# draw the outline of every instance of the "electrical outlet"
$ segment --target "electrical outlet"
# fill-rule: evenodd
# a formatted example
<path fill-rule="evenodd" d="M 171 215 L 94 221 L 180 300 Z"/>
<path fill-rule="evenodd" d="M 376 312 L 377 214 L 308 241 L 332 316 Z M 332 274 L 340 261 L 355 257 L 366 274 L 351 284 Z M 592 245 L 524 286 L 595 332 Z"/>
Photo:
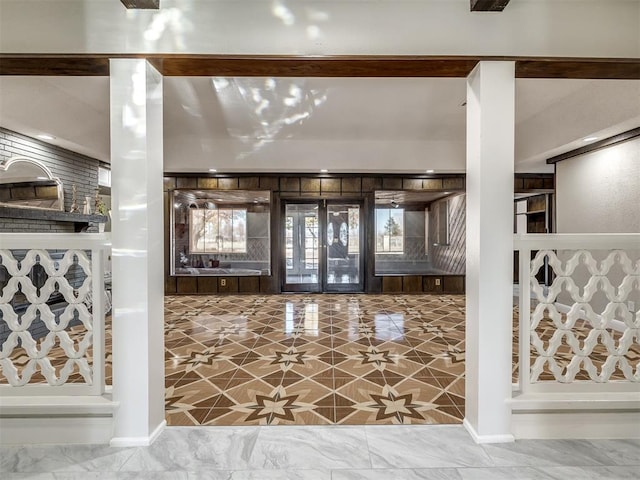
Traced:
<path fill-rule="evenodd" d="M 633 313 L 634 311 L 635 313 L 635 302 L 633 301 L 628 301 L 628 310 Z"/>
<path fill-rule="evenodd" d="M 226 285 L 226 279 L 222 278 L 221 280 L 220 278 L 220 286 L 225 287 Z"/>
<path fill-rule="evenodd" d="M 438 278 L 435 279 L 435 284 L 436 286 L 440 286 L 441 282 L 442 281 Z"/>

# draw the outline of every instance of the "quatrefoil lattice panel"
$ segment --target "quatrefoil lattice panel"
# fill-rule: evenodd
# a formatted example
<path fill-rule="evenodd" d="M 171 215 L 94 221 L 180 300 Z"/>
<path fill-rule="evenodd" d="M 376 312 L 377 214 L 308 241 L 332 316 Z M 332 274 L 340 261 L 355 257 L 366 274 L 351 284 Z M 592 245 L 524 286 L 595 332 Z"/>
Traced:
<path fill-rule="evenodd" d="M 547 380 L 549 371 L 556 382 L 569 383 L 579 380 L 589 380 L 600 383 L 612 381 L 612 374 L 617 371 L 624 375 L 624 381 L 640 382 L 638 355 L 640 348 L 640 319 L 638 313 L 629 310 L 627 300 L 632 292 L 640 292 L 640 260 L 634 263 L 624 250 L 611 250 L 603 260 L 596 260 L 591 252 L 585 250 L 563 251 L 561 258 L 552 250 L 541 250 L 531 262 L 530 284 L 537 304 L 530 318 L 530 338 L 533 362 L 530 372 L 531 383 Z M 556 276 L 547 290 L 537 281 L 536 276 L 546 260 Z M 580 265 L 591 275 L 583 287 L 578 287 L 573 276 Z M 564 316 L 557 308 L 558 297 L 565 290 L 572 302 Z M 596 294 L 605 296 L 608 303 L 600 314 L 594 311 L 591 302 Z M 621 281 L 613 284 L 610 275 L 615 265 L 623 275 Z M 556 361 L 560 355 L 569 360 L 565 362 Z M 612 328 L 613 321 L 617 323 L 616 330 Z"/>
<path fill-rule="evenodd" d="M 29 250 L 21 261 L 16 260 L 11 250 L 0 250 L 0 261 L 11 277 L 0 293 L 0 310 L 2 318 L 11 332 L 0 347 L 0 366 L 10 386 L 23 386 L 29 384 L 38 369 L 49 385 L 60 386 L 68 382 L 76 366 L 86 385 L 92 385 L 92 368 L 89 362 L 93 336 L 93 318 L 84 302 L 92 289 L 91 261 L 83 250 L 67 250 L 61 260 L 54 260 L 46 250 Z M 60 292 L 68 304 L 57 320 L 47 301 L 55 291 Z M 65 276 L 73 265 L 78 265 L 86 275 L 81 286 L 75 289 Z M 48 277 L 44 285 L 37 289 L 29 275 L 36 264 L 42 266 Z M 33 337 L 30 329 L 38 317 L 49 331 L 39 343 Z M 19 291 L 26 297 L 27 309 L 20 315 L 13 309 L 12 300 Z M 71 337 L 67 330 L 73 318 L 78 318 L 82 323 L 86 332 L 82 335 Z M 57 373 L 51 360 L 53 350 L 67 360 Z M 24 358 L 16 358 L 14 350 L 28 357 L 25 362 Z M 21 373 L 17 367 L 18 360 L 24 364 Z"/>

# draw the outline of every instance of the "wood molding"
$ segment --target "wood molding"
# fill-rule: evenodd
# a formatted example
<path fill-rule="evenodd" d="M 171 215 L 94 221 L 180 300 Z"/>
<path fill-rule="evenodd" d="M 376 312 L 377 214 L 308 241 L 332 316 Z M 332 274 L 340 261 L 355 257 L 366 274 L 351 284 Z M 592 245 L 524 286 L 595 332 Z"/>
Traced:
<path fill-rule="evenodd" d="M 158 9 L 160 8 L 159 4 L 159 0 L 120 0 L 123 5 L 128 9 Z"/>
<path fill-rule="evenodd" d="M 629 79 L 633 80 L 640 79 L 640 59 L 587 59 L 565 58 L 531 58 L 516 60 L 516 78 L 553 78 L 576 79 Z"/>
<path fill-rule="evenodd" d="M 518 78 L 630 79 L 640 79 L 640 59 L 566 58 L 455 56 L 389 56 L 385 55 L 323 56 L 312 57 L 263 55 L 196 55 L 173 54 L 43 54 L 35 55 L 13 54 L 0 54 L 0 75 L 109 76 L 109 59 L 126 58 L 146 58 L 163 76 L 260 76 L 283 77 L 437 77 L 466 78 L 479 61 L 512 61 L 516 63 L 515 73 Z"/>
<path fill-rule="evenodd" d="M 165 76 L 237 76 L 312 77 L 462 77 L 468 76 L 478 62 L 479 57 L 401 56 L 328 56 L 308 57 L 286 56 L 247 56 L 178 55 L 150 58 L 150 62 Z"/>
<path fill-rule="evenodd" d="M 327 178 L 382 178 L 382 174 L 372 173 L 344 172 L 327 173 L 309 172 L 260 172 L 256 173 L 246 172 L 175 172 L 169 171 L 163 173 L 164 177 L 203 178 L 226 178 L 262 177 L 277 178 L 284 177 Z M 401 179 L 405 178 L 418 179 L 466 179 L 466 173 L 433 173 L 429 174 L 423 173 L 385 173 L 383 177 Z M 552 174 L 529 174 L 534 176 L 545 175 L 554 175 Z M 455 189 L 454 187 L 448 188 L 443 189 Z M 527 175 L 525 174 L 516 174 L 519 175 Z"/>
<path fill-rule="evenodd" d="M 65 55 L 24 56 L 18 55 L 0 55 L 0 75 L 32 76 L 37 75 L 60 76 L 109 76 L 109 58 L 100 56 Z"/>
<path fill-rule="evenodd" d="M 510 0 L 470 0 L 470 8 L 472 12 L 477 12 L 481 11 L 486 12 L 490 11 L 493 12 L 497 11 L 500 12 L 506 7 Z"/>
<path fill-rule="evenodd" d="M 588 153 L 624 142 L 640 136 L 640 127 L 619 134 L 567 152 L 550 158 L 546 160 L 546 164 L 554 164 L 567 159 Z"/>

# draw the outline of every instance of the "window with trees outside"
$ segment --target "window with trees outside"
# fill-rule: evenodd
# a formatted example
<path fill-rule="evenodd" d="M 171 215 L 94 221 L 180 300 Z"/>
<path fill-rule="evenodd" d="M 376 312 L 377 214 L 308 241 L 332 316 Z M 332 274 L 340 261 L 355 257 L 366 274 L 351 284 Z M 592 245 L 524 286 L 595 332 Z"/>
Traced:
<path fill-rule="evenodd" d="M 380 208 L 376 210 L 376 254 L 400 254 L 404 253 L 404 209 L 400 208 L 392 208 L 388 209 Z"/>
<path fill-rule="evenodd" d="M 247 253 L 247 209 L 220 208 L 218 209 L 190 209 L 190 253 Z"/>

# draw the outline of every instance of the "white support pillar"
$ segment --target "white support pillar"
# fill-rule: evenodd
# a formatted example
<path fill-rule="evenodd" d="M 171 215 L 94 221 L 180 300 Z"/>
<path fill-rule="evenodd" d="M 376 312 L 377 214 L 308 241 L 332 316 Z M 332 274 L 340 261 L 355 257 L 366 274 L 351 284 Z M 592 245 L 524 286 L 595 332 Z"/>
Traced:
<path fill-rule="evenodd" d="M 464 425 L 478 443 L 489 443 L 513 441 L 510 426 L 511 411 L 509 401 L 511 397 L 512 339 L 513 227 L 515 97 L 514 62 L 485 61 L 479 63 L 469 76 L 467 82 L 467 146 L 466 287 L 466 404 Z"/>
<path fill-rule="evenodd" d="M 164 417 L 163 288 L 163 166 L 162 75 L 143 59 L 111 59 L 110 66 L 112 212 L 113 346 L 113 396 L 119 407 L 116 414 L 114 437 L 110 443 L 115 446 L 149 445 L 166 424 Z"/>

